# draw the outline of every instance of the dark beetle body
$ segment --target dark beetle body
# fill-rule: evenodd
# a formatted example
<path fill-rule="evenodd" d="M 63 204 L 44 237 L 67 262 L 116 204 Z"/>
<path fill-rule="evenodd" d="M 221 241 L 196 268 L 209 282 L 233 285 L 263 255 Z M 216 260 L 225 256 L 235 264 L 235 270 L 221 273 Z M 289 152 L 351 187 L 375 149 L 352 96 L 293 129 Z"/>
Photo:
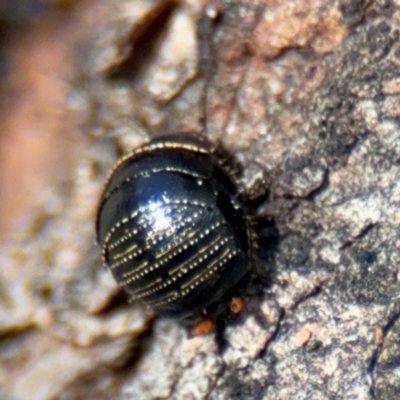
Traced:
<path fill-rule="evenodd" d="M 212 311 L 248 271 L 249 235 L 248 221 L 239 202 L 236 185 L 214 155 L 212 146 L 200 137 L 184 134 L 155 139 L 122 159 L 113 170 L 107 182 L 99 204 L 96 227 L 98 241 L 102 248 L 104 260 L 118 282 L 134 301 L 143 303 L 163 315 L 186 319 L 195 319 Z"/>

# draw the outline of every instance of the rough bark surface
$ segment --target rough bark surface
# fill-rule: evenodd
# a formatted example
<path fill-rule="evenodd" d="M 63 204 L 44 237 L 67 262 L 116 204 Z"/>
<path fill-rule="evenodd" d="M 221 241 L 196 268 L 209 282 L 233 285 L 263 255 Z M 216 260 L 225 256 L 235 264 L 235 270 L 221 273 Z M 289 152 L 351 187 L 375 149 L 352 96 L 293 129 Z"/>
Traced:
<path fill-rule="evenodd" d="M 228 323 L 221 334 L 189 339 L 186 330 L 174 321 L 156 318 L 137 305 L 127 307 L 109 273 L 101 267 L 99 250 L 94 244 L 93 218 L 103 179 L 117 158 L 150 137 L 173 131 L 200 131 L 202 80 L 198 73 L 199 58 L 196 23 L 205 7 L 197 1 L 123 0 L 114 5 L 92 37 L 78 47 L 75 85 L 66 107 L 80 124 L 75 164 L 67 186 L 56 183 L 17 240 L 1 250 L 0 317 L 0 398 L 9 399 L 186 399 L 319 399 L 398 399 L 400 395 L 400 97 L 400 3 L 396 0 L 354 1 L 346 0 L 284 1 L 221 0 L 221 15 L 214 33 L 213 75 L 208 83 L 207 136 L 220 141 L 242 163 L 248 191 L 257 181 L 256 177 L 266 172 L 270 181 L 268 196 L 258 202 L 258 214 L 274 219 L 280 237 L 272 259 L 264 265 L 271 279 L 258 295 L 249 299 L 245 310 L 234 323 Z"/>

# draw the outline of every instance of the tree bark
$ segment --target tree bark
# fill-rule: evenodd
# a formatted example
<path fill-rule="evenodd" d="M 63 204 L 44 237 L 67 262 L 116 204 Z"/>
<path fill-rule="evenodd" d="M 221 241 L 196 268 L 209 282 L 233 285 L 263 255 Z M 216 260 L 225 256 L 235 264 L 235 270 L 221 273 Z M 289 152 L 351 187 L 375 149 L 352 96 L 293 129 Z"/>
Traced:
<path fill-rule="evenodd" d="M 81 125 L 76 140 L 76 159 L 66 186 L 52 185 L 56 211 L 48 200 L 35 211 L 21 233 L 21 239 L 2 249 L 3 262 L 0 317 L 0 371 L 5 399 L 119 398 L 124 399 L 398 399 L 400 395 L 399 367 L 400 317 L 400 178 L 400 3 L 396 1 L 298 0 L 286 2 L 239 0 L 219 2 L 221 14 L 212 36 L 212 74 L 205 79 L 197 69 L 201 55 L 196 25 L 206 5 L 195 2 L 124 0 L 113 6 L 92 35 L 79 43 L 69 112 Z M 127 306 L 108 272 L 102 268 L 99 249 L 93 244 L 96 203 L 108 170 L 118 157 L 153 136 L 182 131 L 201 131 L 203 86 L 207 88 L 206 133 L 211 140 L 221 142 L 243 166 L 244 185 L 250 192 L 258 175 L 268 174 L 268 192 L 257 203 L 257 214 L 275 222 L 279 242 L 262 265 L 269 278 L 247 302 L 246 308 L 234 322 L 227 321 L 220 333 L 191 339 L 179 322 L 155 317 L 138 305 Z"/>

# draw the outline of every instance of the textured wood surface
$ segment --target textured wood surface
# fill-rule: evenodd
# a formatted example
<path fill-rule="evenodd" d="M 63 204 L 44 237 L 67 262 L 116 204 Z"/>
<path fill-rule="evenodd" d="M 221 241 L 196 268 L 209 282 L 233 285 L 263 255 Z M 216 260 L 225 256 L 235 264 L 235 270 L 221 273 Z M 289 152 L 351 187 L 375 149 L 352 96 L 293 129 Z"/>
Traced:
<path fill-rule="evenodd" d="M 73 45 L 73 70 L 68 80 L 70 93 L 65 104 L 69 122 L 75 123 L 73 161 L 66 180 L 45 184 L 41 202 L 24 219 L 17 238 L 2 245 L 0 277 L 0 397 L 7 399 L 199 399 L 399 399 L 399 367 L 400 305 L 399 301 L 400 147 L 399 129 L 400 59 L 399 35 L 400 5 L 397 0 L 353 1 L 342 0 L 304 1 L 240 0 L 220 1 L 221 13 L 214 36 L 213 75 L 208 83 L 207 134 L 211 140 L 220 140 L 243 166 L 249 189 L 266 173 L 271 181 L 264 198 L 256 200 L 258 214 L 275 220 L 280 238 L 271 260 L 258 267 L 268 269 L 272 280 L 257 289 L 241 314 L 216 335 L 190 339 L 185 328 L 175 322 L 154 317 L 135 304 L 128 306 L 106 271 L 102 269 L 99 249 L 94 244 L 94 212 L 105 176 L 116 159 L 149 138 L 165 132 L 200 130 L 202 80 L 198 73 L 197 22 L 206 5 L 198 1 L 128 0 L 102 3 L 111 7 L 104 14 L 89 7 L 77 15 L 96 20 L 89 32 Z"/>

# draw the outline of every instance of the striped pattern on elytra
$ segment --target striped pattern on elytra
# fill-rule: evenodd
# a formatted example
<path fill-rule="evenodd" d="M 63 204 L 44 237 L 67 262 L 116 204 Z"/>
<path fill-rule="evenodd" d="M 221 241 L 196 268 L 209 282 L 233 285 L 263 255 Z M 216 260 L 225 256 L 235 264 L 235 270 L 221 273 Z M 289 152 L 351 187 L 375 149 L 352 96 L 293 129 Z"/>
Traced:
<path fill-rule="evenodd" d="M 99 208 L 96 226 L 98 239 L 103 249 L 103 259 L 117 281 L 129 295 L 131 300 L 139 301 L 153 308 L 160 313 L 181 318 L 204 311 L 211 304 L 219 301 L 227 290 L 234 286 L 248 270 L 249 222 L 239 203 L 236 184 L 214 155 L 214 148 L 204 139 L 185 134 L 157 139 L 141 147 L 119 161 L 108 177 Z M 165 223 L 154 221 L 153 213 L 160 213 Z M 165 184 L 164 179 L 172 184 L 161 189 L 155 186 Z"/>

